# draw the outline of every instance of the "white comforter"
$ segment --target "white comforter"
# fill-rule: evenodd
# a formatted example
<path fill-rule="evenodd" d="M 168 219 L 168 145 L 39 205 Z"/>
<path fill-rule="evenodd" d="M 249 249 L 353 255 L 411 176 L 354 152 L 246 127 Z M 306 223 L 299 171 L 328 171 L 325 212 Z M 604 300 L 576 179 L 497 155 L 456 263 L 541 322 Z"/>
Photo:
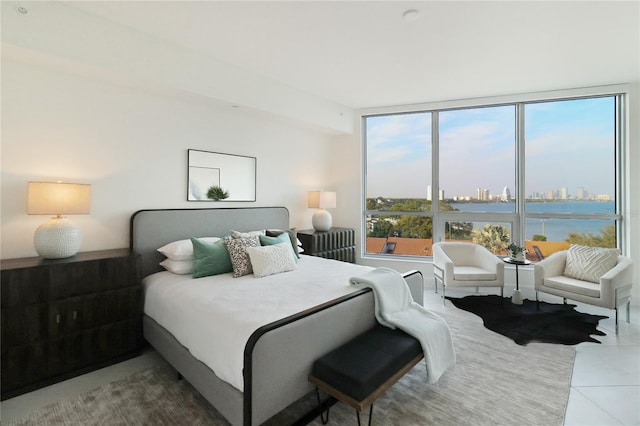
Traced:
<path fill-rule="evenodd" d="M 177 275 L 166 271 L 150 275 L 143 280 L 145 291 L 144 312 L 175 336 L 178 341 L 187 348 L 195 358 L 201 361 L 214 371 L 217 376 L 241 391 L 243 390 L 243 356 L 246 343 L 251 334 L 259 327 L 357 290 L 349 282 L 350 277 L 367 272 L 374 268 L 308 256 L 301 256 L 296 270 L 260 278 L 251 275 L 235 278 L 230 274 L 194 279 L 189 275 Z"/>

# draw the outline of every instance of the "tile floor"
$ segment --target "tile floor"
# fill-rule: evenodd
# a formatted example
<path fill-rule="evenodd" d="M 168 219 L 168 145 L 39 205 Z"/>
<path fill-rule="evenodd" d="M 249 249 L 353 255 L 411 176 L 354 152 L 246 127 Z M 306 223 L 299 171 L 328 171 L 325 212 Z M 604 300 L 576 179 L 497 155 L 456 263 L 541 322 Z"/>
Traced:
<path fill-rule="evenodd" d="M 619 334 L 615 335 L 615 312 L 611 310 L 568 301 L 578 305 L 577 310 L 588 313 L 609 316 L 610 318 L 599 321 L 599 329 L 605 332 L 607 336 L 594 336 L 601 344 L 587 342 L 576 345 L 576 355 L 572 377 L 569 399 L 564 422 L 564 426 L 601 426 L 640 425 L 640 306 L 631 306 L 631 323 L 626 323 L 626 310 L 622 309 L 619 313 Z M 432 289 L 426 291 L 425 306 L 437 311 L 442 305 L 442 299 L 435 296 Z M 540 299 L 552 303 L 562 303 L 562 298 L 540 294 Z M 447 289 L 447 295 L 458 297 L 470 294 L 469 291 Z M 523 288 L 522 292 L 525 299 L 535 300 L 535 293 L 533 289 Z M 506 286 L 504 292 L 505 297 L 513 294 L 513 289 Z M 448 303 L 446 309 L 452 307 Z"/>
<path fill-rule="evenodd" d="M 631 324 L 626 323 L 626 314 L 621 311 L 619 335 L 615 335 L 613 318 L 600 321 L 600 329 L 606 332 L 606 336 L 597 337 L 603 344 L 583 343 L 576 346 L 576 354 L 569 399 L 564 426 L 599 426 L 640 425 L 640 307 L 634 306 L 631 312 Z M 139 357 L 14 398 L 4 401 L 0 405 L 0 418 L 3 423 L 23 417 L 32 411 L 59 400 L 94 388 L 164 362 L 155 351 L 149 350 Z M 455 309 L 449 304 L 443 308 L 439 295 L 434 294 L 433 289 L 428 289 L 425 293 L 425 305 L 436 311 L 442 309 Z M 612 316 L 613 311 L 579 304 L 578 309 L 584 312 Z M 534 293 L 523 288 L 523 297 L 533 299 Z M 542 299 L 559 304 L 561 299 L 550 296 Z M 448 295 L 459 297 L 469 293 L 448 291 Z M 505 297 L 510 293 L 509 289 L 505 288 Z"/>

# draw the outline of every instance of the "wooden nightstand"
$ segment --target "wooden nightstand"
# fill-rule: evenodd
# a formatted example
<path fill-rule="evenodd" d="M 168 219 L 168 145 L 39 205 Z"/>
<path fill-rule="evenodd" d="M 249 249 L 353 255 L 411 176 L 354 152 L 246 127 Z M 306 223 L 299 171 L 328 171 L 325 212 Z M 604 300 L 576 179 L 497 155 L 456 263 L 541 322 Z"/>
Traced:
<path fill-rule="evenodd" d="M 328 231 L 304 230 L 298 231 L 297 235 L 302 244 L 304 250 L 303 254 L 338 260 L 353 263 L 355 263 L 355 253 L 356 249 L 355 242 L 355 233 L 354 229 L 348 228 L 332 228 Z"/>
<path fill-rule="evenodd" d="M 140 283 L 139 258 L 128 249 L 117 249 L 80 253 L 67 259 L 45 260 L 39 257 L 1 260 L 1 396 L 3 400 L 137 355 L 142 347 L 142 291 Z"/>

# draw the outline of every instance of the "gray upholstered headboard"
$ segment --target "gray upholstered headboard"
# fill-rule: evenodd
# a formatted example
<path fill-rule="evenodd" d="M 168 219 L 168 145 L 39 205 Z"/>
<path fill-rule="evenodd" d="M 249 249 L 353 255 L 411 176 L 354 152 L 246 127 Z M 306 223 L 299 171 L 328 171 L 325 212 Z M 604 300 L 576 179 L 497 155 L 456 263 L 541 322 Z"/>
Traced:
<path fill-rule="evenodd" d="M 266 229 L 289 229 L 289 211 L 284 207 L 256 207 L 252 208 L 177 209 L 141 210 L 133 214 L 130 221 L 130 248 L 141 255 L 141 269 L 142 277 L 163 269 L 157 264 L 166 258 L 156 250 L 169 242 L 194 237 L 218 236 L 222 237 L 228 235 L 230 230 L 247 231 Z"/>

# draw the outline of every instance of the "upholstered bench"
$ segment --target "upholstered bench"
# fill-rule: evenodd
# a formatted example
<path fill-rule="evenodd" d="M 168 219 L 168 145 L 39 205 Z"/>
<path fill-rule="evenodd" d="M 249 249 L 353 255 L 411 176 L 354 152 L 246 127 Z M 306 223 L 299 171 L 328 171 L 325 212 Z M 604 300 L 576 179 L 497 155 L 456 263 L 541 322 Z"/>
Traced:
<path fill-rule="evenodd" d="M 378 398 L 423 358 L 422 348 L 418 340 L 400 330 L 378 325 L 316 360 L 308 379 L 315 385 L 319 404 L 320 400 L 318 389 L 322 389 L 326 393 L 356 409 L 358 424 L 360 424 L 360 412 L 370 406 L 369 426 L 372 418 L 373 403 Z M 321 416 L 324 425 L 329 421 L 329 412 L 327 408 L 326 418 Z"/>

